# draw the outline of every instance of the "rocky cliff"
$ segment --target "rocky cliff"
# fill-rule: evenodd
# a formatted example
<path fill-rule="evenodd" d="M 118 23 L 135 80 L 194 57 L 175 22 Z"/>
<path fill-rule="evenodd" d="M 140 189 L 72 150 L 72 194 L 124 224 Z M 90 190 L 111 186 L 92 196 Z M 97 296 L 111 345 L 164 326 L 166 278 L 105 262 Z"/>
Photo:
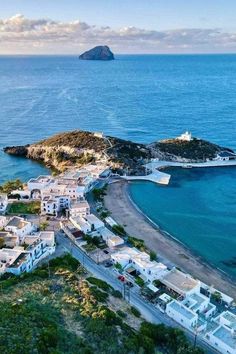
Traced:
<path fill-rule="evenodd" d="M 83 131 L 73 131 L 71 132 L 61 133 L 49 138 L 30 145 L 8 147 L 4 148 L 4 152 L 17 156 L 24 156 L 31 159 L 42 162 L 49 167 L 62 171 L 71 166 L 81 166 L 89 162 L 102 161 L 106 160 L 114 169 L 124 169 L 129 168 L 133 173 L 137 173 L 144 159 L 147 159 L 151 157 L 149 149 L 147 149 L 145 145 L 139 144 L 113 137 L 107 137 L 95 133 Z"/>
<path fill-rule="evenodd" d="M 108 46 L 97 46 L 85 52 L 79 56 L 79 59 L 84 60 L 101 60 L 103 61 L 114 60 L 114 54 L 113 54 Z"/>
<path fill-rule="evenodd" d="M 49 138 L 30 145 L 8 147 L 4 148 L 4 152 L 17 156 L 21 156 L 42 162 L 49 167 L 62 171 L 71 166 L 82 166 L 87 163 L 92 162 L 105 161 L 115 169 L 121 171 L 137 174 L 143 173 L 143 164 L 152 158 L 158 158 L 162 160 L 192 162 L 202 162 L 208 159 L 213 159 L 220 151 L 224 150 L 233 151 L 200 139 L 194 139 L 190 141 L 182 141 L 175 139 L 170 139 L 149 144 L 140 144 L 118 138 L 106 136 L 102 134 L 83 131 L 73 131 L 58 134 Z"/>

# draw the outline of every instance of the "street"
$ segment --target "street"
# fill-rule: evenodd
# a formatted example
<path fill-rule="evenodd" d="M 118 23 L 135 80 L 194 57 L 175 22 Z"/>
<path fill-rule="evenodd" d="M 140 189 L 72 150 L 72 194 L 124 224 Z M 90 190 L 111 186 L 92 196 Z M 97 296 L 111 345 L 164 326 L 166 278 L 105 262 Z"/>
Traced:
<path fill-rule="evenodd" d="M 57 235 L 57 242 L 68 252 L 75 258 L 91 273 L 96 277 L 101 279 L 105 281 L 112 286 L 115 290 L 119 290 L 123 295 L 124 291 L 124 286 L 122 282 L 117 279 L 117 275 L 115 273 L 101 265 L 99 265 L 89 258 L 78 246 L 73 243 L 62 233 L 58 232 Z M 159 310 L 152 304 L 148 302 L 143 298 L 139 295 L 135 289 L 131 288 L 130 291 L 128 300 L 132 306 L 136 307 L 147 321 L 157 324 L 164 324 L 168 326 L 181 328 L 185 333 L 188 338 L 191 342 L 194 342 L 194 334 L 181 327 L 164 313 Z M 209 345 L 199 337 L 197 339 L 197 345 L 204 349 L 206 353 L 219 353 L 209 346 Z"/>

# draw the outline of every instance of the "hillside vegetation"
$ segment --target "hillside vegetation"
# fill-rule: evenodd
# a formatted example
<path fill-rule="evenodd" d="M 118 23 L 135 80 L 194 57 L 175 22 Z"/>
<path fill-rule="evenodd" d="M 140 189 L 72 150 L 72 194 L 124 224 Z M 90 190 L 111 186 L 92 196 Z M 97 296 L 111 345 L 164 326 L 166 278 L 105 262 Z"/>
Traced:
<path fill-rule="evenodd" d="M 132 310 L 127 303 L 120 299 L 121 294 L 102 281 L 92 277 L 85 278 L 83 269 L 77 261 L 69 255 L 51 260 L 49 266 L 44 266 L 30 273 L 18 277 L 5 274 L 0 280 L 1 295 L 0 300 L 0 354 L 123 354 L 152 354 L 156 353 L 175 354 L 201 354 L 202 350 L 190 346 L 181 330 L 168 328 L 163 325 L 153 325 L 142 321 L 132 314 Z M 135 324 L 131 328 L 130 323 Z"/>
<path fill-rule="evenodd" d="M 152 158 L 158 158 L 162 160 L 170 160 L 175 161 L 181 159 L 185 161 L 203 161 L 214 158 L 219 151 L 224 150 L 219 146 L 200 139 L 194 139 L 190 142 L 171 139 L 161 141 L 148 144 L 141 144 L 113 137 L 98 135 L 91 132 L 81 131 L 72 131 L 54 135 L 54 136 L 30 145 L 7 147 L 3 149 L 6 153 L 18 156 L 23 156 L 43 163 L 50 167 L 62 172 L 69 167 L 74 166 L 80 167 L 86 164 L 99 161 L 106 161 L 115 171 L 139 175 L 144 173 L 143 164 Z"/>
<path fill-rule="evenodd" d="M 155 144 L 155 148 L 161 152 L 168 155 L 173 158 L 174 157 L 178 157 L 183 159 L 203 161 L 214 158 L 218 152 L 222 150 L 219 146 L 211 143 L 204 140 L 194 138 L 193 140 L 189 141 L 182 141 L 175 139 L 170 139 L 159 142 Z"/>

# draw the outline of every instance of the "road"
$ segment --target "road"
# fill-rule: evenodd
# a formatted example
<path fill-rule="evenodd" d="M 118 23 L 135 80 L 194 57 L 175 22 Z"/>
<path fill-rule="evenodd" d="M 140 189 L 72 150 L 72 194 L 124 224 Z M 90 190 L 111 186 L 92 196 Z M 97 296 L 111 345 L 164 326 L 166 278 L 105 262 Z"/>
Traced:
<path fill-rule="evenodd" d="M 118 290 L 124 293 L 124 286 L 122 282 L 117 279 L 117 275 L 110 270 L 101 265 L 99 265 L 86 255 L 78 246 L 73 243 L 62 233 L 58 232 L 57 235 L 57 242 L 68 252 L 75 258 L 91 273 L 96 277 L 101 279 L 105 281 L 111 285 L 115 290 Z M 192 342 L 194 342 L 194 334 L 184 329 L 175 322 L 164 313 L 159 310 L 152 304 L 148 302 L 138 294 L 135 288 L 131 288 L 128 300 L 132 306 L 136 307 L 147 321 L 157 324 L 165 324 L 166 326 L 177 327 L 182 329 L 190 340 Z M 212 354 L 219 353 L 219 352 L 210 347 L 208 344 L 199 337 L 197 339 L 197 345 L 204 349 L 206 353 Z"/>

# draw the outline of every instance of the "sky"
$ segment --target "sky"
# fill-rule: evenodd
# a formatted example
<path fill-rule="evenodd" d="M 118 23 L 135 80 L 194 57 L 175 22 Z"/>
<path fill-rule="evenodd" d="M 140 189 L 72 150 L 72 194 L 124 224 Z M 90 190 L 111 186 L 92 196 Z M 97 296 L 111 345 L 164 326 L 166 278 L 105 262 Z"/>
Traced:
<path fill-rule="evenodd" d="M 78 54 L 96 45 L 109 45 L 115 53 L 221 53 L 236 53 L 236 0 L 6 0 L 0 0 L 0 54 Z"/>

